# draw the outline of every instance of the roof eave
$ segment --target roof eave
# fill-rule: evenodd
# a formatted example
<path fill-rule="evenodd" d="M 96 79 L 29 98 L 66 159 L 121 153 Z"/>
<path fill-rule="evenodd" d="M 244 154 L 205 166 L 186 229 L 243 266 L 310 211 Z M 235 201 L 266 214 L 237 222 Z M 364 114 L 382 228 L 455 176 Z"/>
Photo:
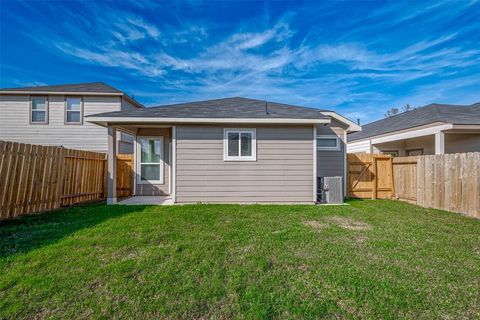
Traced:
<path fill-rule="evenodd" d="M 106 96 L 106 95 L 113 96 L 124 96 L 124 93 L 120 92 L 91 92 L 85 91 L 79 92 L 61 91 L 63 92 L 51 91 L 37 91 L 21 90 L 23 91 L 17 90 L 9 90 L 5 91 L 0 91 L 0 94 L 7 94 L 11 95 L 17 94 L 38 95 L 85 95 Z"/>
<path fill-rule="evenodd" d="M 329 116 L 347 125 L 348 125 L 347 132 L 348 133 L 357 132 L 362 131 L 362 127 L 356 123 L 341 115 L 335 112 L 331 111 L 322 111 L 322 114 Z"/>
<path fill-rule="evenodd" d="M 193 124 L 214 123 L 222 124 L 220 123 L 241 124 L 313 124 L 328 124 L 332 121 L 329 119 L 296 119 L 272 118 L 274 119 L 254 118 L 166 118 L 144 117 L 101 117 L 91 116 L 86 118 L 86 121 L 92 123 L 103 126 L 108 126 L 108 124 L 114 124 L 118 123 L 127 124 L 140 124 L 142 123 L 149 124 L 182 123 Z"/>

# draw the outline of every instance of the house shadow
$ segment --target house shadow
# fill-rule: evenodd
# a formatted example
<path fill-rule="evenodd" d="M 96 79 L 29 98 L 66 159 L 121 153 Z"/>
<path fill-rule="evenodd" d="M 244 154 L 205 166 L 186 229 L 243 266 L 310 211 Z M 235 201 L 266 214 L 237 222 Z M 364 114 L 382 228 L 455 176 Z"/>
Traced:
<path fill-rule="evenodd" d="M 142 211 L 145 206 L 115 206 L 115 210 L 102 204 L 96 204 L 80 205 L 32 215 L 27 215 L 11 220 L 0 221 L 0 258 L 6 258 L 12 255 L 20 254 L 24 254 L 36 249 L 54 244 L 74 233 L 80 230 L 90 228 L 102 223 L 108 220 L 118 218 L 136 212 Z"/>

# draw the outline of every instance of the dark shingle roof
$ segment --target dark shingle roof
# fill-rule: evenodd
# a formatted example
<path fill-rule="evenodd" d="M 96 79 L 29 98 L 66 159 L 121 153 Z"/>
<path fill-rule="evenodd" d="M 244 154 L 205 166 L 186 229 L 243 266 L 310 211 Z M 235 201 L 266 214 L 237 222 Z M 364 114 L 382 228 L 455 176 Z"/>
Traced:
<path fill-rule="evenodd" d="M 328 119 L 330 118 L 322 114 L 320 109 L 309 108 L 245 98 L 237 97 L 227 98 L 184 103 L 152 107 L 130 111 L 111 112 L 92 115 L 95 117 L 129 117 L 176 118 L 222 118 L 243 119 L 247 118 L 260 119 Z"/>
<path fill-rule="evenodd" d="M 16 88 L 4 88 L 0 89 L 0 93 L 3 91 L 16 91 L 23 92 L 21 91 L 36 92 L 81 92 L 104 93 L 121 93 L 123 92 L 109 85 L 102 82 L 93 82 L 89 83 L 69 84 L 41 86 L 28 87 Z"/>
<path fill-rule="evenodd" d="M 480 124 L 480 102 L 469 106 L 438 104 L 432 104 L 406 112 L 384 119 L 373 122 L 362 126 L 362 131 L 354 133 L 348 135 L 348 141 L 350 142 L 400 130 L 402 130 L 437 122 L 441 122 L 455 124 Z"/>

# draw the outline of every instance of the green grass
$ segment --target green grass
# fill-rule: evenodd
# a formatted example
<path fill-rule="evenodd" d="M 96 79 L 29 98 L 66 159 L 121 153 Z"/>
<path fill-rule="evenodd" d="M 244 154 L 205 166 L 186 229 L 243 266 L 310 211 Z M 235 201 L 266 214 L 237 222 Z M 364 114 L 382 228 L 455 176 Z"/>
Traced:
<path fill-rule="evenodd" d="M 441 211 L 425 209 L 399 202 L 379 201 L 351 201 L 349 206 L 199 205 L 177 206 L 117 206 L 93 205 L 77 207 L 2 223 L 0 227 L 0 318 L 129 318 L 144 319 L 175 318 L 299 318 L 388 318 L 423 318 L 480 318 L 480 221 Z"/>

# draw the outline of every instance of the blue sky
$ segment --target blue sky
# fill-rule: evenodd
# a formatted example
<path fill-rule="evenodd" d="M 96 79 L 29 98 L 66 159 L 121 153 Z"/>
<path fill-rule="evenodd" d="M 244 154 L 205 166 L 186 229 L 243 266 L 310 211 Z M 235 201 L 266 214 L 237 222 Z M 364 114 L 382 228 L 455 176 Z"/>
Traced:
<path fill-rule="evenodd" d="M 437 2 L 431 1 L 383 2 L 215 2 L 211 1 L 161 2 L 130 1 L 104 2 L 37 1 L 21 2 L 1 1 L 0 86 L 6 87 L 103 81 L 129 93 L 148 106 L 170 103 L 233 96 L 241 96 L 335 110 L 353 119 L 360 118 L 363 123 L 382 118 L 386 109 L 405 105 L 420 106 L 430 103 L 468 104 L 480 101 L 480 1 Z"/>

